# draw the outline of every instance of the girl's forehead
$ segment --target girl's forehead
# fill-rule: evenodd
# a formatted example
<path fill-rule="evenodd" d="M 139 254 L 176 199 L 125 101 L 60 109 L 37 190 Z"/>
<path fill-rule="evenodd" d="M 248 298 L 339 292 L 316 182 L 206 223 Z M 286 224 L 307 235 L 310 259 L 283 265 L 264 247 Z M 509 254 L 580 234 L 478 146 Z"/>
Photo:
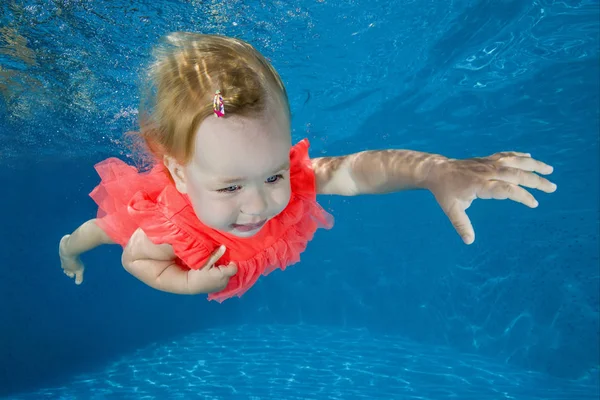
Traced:
<path fill-rule="evenodd" d="M 261 174 L 271 172 L 277 172 L 276 169 L 289 161 L 289 153 L 290 145 L 284 141 L 252 140 L 239 139 L 239 140 L 219 146 L 208 147 L 204 149 L 206 151 L 199 152 L 196 164 L 204 170 L 219 175 Z"/>
<path fill-rule="evenodd" d="M 287 117 L 283 118 L 276 115 L 268 115 L 261 118 L 232 117 L 228 118 L 210 118 L 201 125 L 197 133 L 193 163 L 206 174 L 222 176 L 263 175 L 269 173 L 274 173 L 289 161 L 289 152 L 291 145 L 291 137 Z"/>

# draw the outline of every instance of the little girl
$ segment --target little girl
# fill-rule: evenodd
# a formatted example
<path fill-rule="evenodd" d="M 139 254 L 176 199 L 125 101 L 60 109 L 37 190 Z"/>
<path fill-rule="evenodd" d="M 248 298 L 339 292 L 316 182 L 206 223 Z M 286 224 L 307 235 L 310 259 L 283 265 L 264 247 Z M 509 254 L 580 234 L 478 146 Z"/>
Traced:
<path fill-rule="evenodd" d="M 254 284 L 259 277 L 297 262 L 318 228 L 332 228 L 333 218 L 316 203 L 316 194 L 355 195 L 381 193 L 417 188 L 430 190 L 466 244 L 474 242 L 474 231 L 465 212 L 475 198 L 511 199 L 532 207 L 538 206 L 536 200 L 522 186 L 553 192 L 557 187 L 535 173 L 550 174 L 553 168 L 523 153 L 503 152 L 488 157 L 457 160 L 434 154 L 403 150 L 367 151 L 344 156 L 310 159 L 307 139 L 291 144 L 290 111 L 286 90 L 278 74 L 269 62 L 248 43 L 228 37 L 187 33 L 174 33 L 167 36 L 156 52 L 149 74 L 152 95 L 140 106 L 140 130 L 139 135 L 154 160 L 149 171 L 141 171 L 115 158 L 110 158 L 95 165 L 102 182 L 89 194 L 99 206 L 97 218 L 88 221 L 60 241 L 59 254 L 64 272 L 78 284 L 82 283 L 84 270 L 79 255 L 102 244 L 118 244 L 123 247 L 122 264 L 128 272 L 151 287 L 172 293 L 191 294 L 207 293 L 209 300 L 222 301 L 233 296 L 240 296 Z"/>

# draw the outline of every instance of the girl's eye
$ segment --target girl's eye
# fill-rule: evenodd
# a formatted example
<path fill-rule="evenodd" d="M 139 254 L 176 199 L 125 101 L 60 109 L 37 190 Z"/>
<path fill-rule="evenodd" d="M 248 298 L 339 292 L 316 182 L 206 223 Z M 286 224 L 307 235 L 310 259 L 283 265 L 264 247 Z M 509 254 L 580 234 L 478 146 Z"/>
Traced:
<path fill-rule="evenodd" d="M 283 179 L 283 175 L 280 174 L 269 177 L 266 181 L 268 183 L 274 183 L 280 180 L 281 179 Z"/>
<path fill-rule="evenodd" d="M 240 189 L 238 185 L 233 185 L 225 188 L 219 189 L 218 188 L 217 192 L 225 193 L 229 193 L 234 192 Z"/>
<path fill-rule="evenodd" d="M 237 191 L 241 189 L 241 185 L 232 185 L 225 188 L 220 189 L 216 190 L 217 192 L 222 193 L 232 193 Z M 273 184 L 277 182 L 282 179 L 283 179 L 283 175 L 282 174 L 278 174 L 267 178 L 266 183 L 271 184 Z"/>

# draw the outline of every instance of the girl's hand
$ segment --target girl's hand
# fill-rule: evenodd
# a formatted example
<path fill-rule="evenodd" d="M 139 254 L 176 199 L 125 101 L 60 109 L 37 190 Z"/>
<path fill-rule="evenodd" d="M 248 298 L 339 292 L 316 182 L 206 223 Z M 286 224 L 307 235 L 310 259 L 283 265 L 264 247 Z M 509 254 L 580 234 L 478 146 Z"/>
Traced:
<path fill-rule="evenodd" d="M 187 272 L 188 276 L 188 287 L 190 294 L 209 293 L 217 292 L 222 290 L 227 286 L 229 279 L 237 273 L 237 265 L 231 262 L 226 266 L 220 265 L 215 265 L 218 260 L 222 257 L 226 250 L 225 246 L 221 245 L 212 254 L 204 266 L 196 270 L 190 270 Z"/>
<path fill-rule="evenodd" d="M 426 187 L 430 190 L 458 233 L 466 244 L 473 243 L 475 236 L 472 225 L 465 211 L 468 209 L 474 199 L 509 199 L 533 208 L 538 207 L 538 202 L 524 187 L 538 189 L 550 194 L 556 190 L 556 185 L 535 173 L 546 175 L 554 172 L 552 167 L 540 161 L 533 159 L 530 154 L 514 152 L 500 152 L 483 158 L 473 158 L 461 160 L 453 159 L 446 159 L 433 166 L 428 174 Z"/>
<path fill-rule="evenodd" d="M 61 267 L 65 275 L 66 275 L 70 278 L 74 278 L 75 284 L 80 285 L 83 281 L 83 276 L 85 268 L 79 257 L 68 253 L 66 250 L 66 244 L 69 239 L 71 235 L 64 235 L 59 244 L 59 255 L 61 263 Z"/>

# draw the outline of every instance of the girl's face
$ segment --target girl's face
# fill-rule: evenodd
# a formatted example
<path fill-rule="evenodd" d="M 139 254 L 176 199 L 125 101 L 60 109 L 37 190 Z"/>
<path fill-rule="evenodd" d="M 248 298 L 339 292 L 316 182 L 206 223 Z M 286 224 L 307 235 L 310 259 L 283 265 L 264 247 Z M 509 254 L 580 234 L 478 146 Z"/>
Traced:
<path fill-rule="evenodd" d="M 187 165 L 179 165 L 171 160 L 166 162 L 179 191 L 188 195 L 198 218 L 206 225 L 214 229 L 240 237 L 250 237 L 256 234 L 268 220 L 279 214 L 288 204 L 291 194 L 289 175 L 289 154 L 291 146 L 291 138 L 288 118 L 285 112 L 268 108 L 262 115 L 250 118 L 235 116 L 223 118 L 209 117 L 204 120 L 197 131 L 193 157 Z"/>

